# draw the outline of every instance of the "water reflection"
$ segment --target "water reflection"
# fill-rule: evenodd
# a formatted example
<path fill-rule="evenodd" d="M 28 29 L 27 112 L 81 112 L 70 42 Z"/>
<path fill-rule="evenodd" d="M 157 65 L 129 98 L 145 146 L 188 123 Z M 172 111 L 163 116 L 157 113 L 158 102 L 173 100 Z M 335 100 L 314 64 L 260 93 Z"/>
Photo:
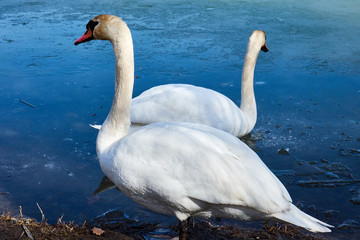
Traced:
<path fill-rule="evenodd" d="M 100 184 L 99 185 L 94 192 L 93 195 L 96 195 L 107 190 L 111 189 L 115 187 L 115 184 L 106 176 L 104 176 L 101 180 Z"/>

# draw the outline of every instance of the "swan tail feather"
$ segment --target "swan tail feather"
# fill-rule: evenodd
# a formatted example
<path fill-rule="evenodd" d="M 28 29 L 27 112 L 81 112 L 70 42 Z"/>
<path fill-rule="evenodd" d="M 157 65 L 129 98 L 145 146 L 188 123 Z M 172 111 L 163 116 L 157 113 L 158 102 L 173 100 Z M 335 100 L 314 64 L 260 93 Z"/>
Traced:
<path fill-rule="evenodd" d="M 330 232 L 332 231 L 328 228 L 333 228 L 333 226 L 319 220 L 305 213 L 300 210 L 295 206 L 291 204 L 291 207 L 289 211 L 286 211 L 273 214 L 271 216 L 275 218 L 298 226 L 307 229 L 308 231 L 315 232 Z"/>

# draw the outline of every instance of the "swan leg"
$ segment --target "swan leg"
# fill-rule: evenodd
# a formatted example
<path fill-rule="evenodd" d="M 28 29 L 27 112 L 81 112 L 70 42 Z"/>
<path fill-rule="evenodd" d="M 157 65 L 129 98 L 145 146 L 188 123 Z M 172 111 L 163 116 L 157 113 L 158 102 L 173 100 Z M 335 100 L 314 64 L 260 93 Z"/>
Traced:
<path fill-rule="evenodd" d="M 188 238 L 188 229 L 190 221 L 190 218 L 187 218 L 187 219 L 180 221 L 179 222 L 179 240 L 187 240 Z"/>

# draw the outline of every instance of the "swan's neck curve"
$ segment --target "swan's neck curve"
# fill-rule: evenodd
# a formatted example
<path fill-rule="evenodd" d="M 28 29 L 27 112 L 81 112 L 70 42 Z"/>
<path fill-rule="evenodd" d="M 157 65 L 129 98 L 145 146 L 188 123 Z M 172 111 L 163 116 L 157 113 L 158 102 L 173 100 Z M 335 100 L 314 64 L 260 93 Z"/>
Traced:
<path fill-rule="evenodd" d="M 114 143 L 126 135 L 130 126 L 130 111 L 134 80 L 134 65 L 133 46 L 131 34 L 129 29 L 124 23 L 121 27 L 120 31 L 114 31 L 114 37 L 110 40 L 112 44 L 116 60 L 115 66 L 116 70 L 115 89 L 111 109 L 98 134 L 96 145 L 97 153 L 99 160 L 101 154 Z"/>
<path fill-rule="evenodd" d="M 242 74 L 241 93 L 241 102 L 240 109 L 247 117 L 252 126 L 251 129 L 253 128 L 256 122 L 257 116 L 257 111 L 254 90 L 254 71 L 258 55 L 261 47 L 255 46 L 250 41 L 248 45 L 247 50 L 245 57 Z"/>

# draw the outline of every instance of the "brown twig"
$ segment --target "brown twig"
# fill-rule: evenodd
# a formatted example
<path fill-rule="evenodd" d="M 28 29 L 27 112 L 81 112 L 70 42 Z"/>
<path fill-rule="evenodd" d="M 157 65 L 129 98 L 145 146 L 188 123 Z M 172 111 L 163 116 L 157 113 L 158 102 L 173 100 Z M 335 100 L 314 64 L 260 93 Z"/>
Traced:
<path fill-rule="evenodd" d="M 23 228 L 28 238 L 33 239 L 31 240 L 35 240 L 34 239 L 29 229 L 24 225 L 22 225 Z"/>
<path fill-rule="evenodd" d="M 35 108 L 35 106 L 21 99 L 19 99 L 19 101 L 31 107 L 31 108 Z"/>
<path fill-rule="evenodd" d="M 62 224 L 62 219 L 64 215 L 63 213 L 62 216 L 58 219 L 57 224 L 60 224 L 58 225 Z"/>
<path fill-rule="evenodd" d="M 40 211 L 42 216 L 42 222 L 46 221 L 45 220 L 45 216 L 43 212 L 38 203 L 36 203 L 38 208 L 39 208 Z"/>
<path fill-rule="evenodd" d="M 19 206 L 20 215 L 20 219 L 24 218 L 23 217 L 22 210 L 22 206 Z"/>

